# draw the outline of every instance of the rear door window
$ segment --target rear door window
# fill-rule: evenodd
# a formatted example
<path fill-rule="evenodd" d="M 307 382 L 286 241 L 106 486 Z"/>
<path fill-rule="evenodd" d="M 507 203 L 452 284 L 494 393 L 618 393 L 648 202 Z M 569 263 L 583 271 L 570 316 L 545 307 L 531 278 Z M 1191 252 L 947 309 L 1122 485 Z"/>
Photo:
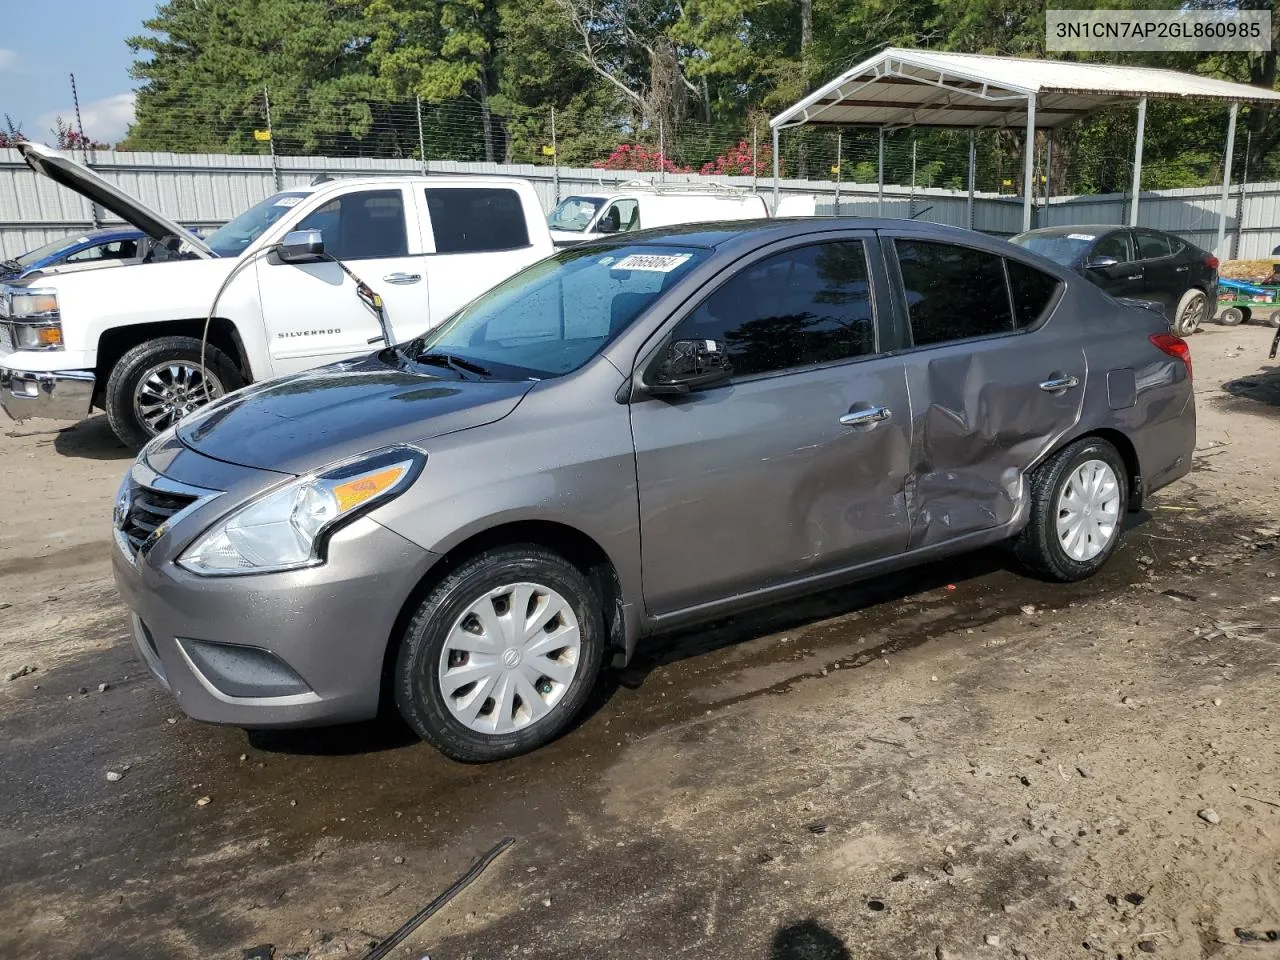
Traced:
<path fill-rule="evenodd" d="M 526 247 L 530 244 L 526 219 L 520 196 L 515 190 L 504 188 L 429 188 L 425 192 L 436 252 L 442 254 L 502 251 Z"/>
<path fill-rule="evenodd" d="M 1014 331 L 1014 324 L 1003 258 L 987 252 L 954 244 L 919 240 L 897 239 L 895 244 L 913 341 L 916 346 L 925 346 Z"/>
<path fill-rule="evenodd" d="M 351 192 L 335 198 L 307 215 L 294 229 L 321 231 L 326 252 L 340 261 L 403 257 L 408 255 L 407 235 L 402 192 L 399 188 Z"/>
<path fill-rule="evenodd" d="M 1162 234 L 1142 232 L 1137 232 L 1137 242 L 1140 259 L 1147 260 L 1162 258 L 1170 255 L 1171 251 L 1168 237 Z"/>

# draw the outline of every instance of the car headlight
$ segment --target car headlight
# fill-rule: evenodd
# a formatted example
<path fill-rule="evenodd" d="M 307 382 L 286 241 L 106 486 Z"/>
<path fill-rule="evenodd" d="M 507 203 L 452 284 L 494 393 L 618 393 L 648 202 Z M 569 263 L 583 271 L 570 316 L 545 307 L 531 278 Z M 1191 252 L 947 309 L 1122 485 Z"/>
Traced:
<path fill-rule="evenodd" d="M 63 348 L 63 339 L 57 295 L 54 290 L 16 287 L 6 287 L 0 294 L 0 315 L 13 321 L 11 325 L 15 348 L 21 350 L 57 350 Z"/>
<path fill-rule="evenodd" d="M 322 550 L 330 532 L 374 506 L 393 498 L 409 487 L 425 465 L 425 454 L 411 447 L 393 447 L 355 459 L 319 474 L 300 477 L 244 505 L 203 533 L 179 558 L 178 564 L 194 573 L 209 576 L 273 572 L 312 565 L 323 560 Z"/>

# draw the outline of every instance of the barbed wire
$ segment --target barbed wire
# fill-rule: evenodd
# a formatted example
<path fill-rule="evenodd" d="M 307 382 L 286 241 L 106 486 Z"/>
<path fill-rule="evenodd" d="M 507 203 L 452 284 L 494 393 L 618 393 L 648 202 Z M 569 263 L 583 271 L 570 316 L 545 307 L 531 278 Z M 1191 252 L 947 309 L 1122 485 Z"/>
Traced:
<path fill-rule="evenodd" d="M 346 95 L 270 93 L 270 121 L 263 93 L 206 90 L 198 102 L 147 104 L 117 149 L 193 153 L 483 162 L 650 172 L 772 177 L 772 137 L 766 116 L 718 124 L 688 118 L 667 128 L 660 124 L 636 125 L 600 112 L 592 116 L 549 108 L 497 111 L 471 99 L 430 102 L 413 99 L 379 100 Z M 784 178 L 829 181 L 866 186 L 879 182 L 880 134 L 875 128 L 801 128 L 781 134 L 779 168 Z M 1129 192 L 1132 184 L 1132 148 L 1119 124 L 1113 148 L 1087 153 L 1078 149 L 1072 129 L 1055 133 L 1053 147 L 1042 133 L 1033 149 L 1033 188 L 1037 196 Z M 906 128 L 884 132 L 883 183 L 898 188 L 968 190 L 971 132 Z M 1025 139 L 1020 129 L 981 129 L 973 132 L 973 189 L 980 194 L 1021 195 L 1024 183 Z M 1182 149 L 1174 156 L 1149 155 L 1143 167 L 1143 189 L 1221 183 L 1222 157 Z M 1238 181 L 1248 147 L 1238 141 L 1234 169 Z"/>

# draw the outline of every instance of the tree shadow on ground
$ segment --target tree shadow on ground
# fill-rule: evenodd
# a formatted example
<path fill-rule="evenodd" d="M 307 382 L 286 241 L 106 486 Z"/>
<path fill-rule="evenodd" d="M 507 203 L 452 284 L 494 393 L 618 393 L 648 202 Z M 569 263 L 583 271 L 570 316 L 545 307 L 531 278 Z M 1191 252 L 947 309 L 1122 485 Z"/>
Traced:
<path fill-rule="evenodd" d="M 852 955 L 841 938 L 812 919 L 787 924 L 774 933 L 769 956 L 770 960 L 852 960 Z"/>

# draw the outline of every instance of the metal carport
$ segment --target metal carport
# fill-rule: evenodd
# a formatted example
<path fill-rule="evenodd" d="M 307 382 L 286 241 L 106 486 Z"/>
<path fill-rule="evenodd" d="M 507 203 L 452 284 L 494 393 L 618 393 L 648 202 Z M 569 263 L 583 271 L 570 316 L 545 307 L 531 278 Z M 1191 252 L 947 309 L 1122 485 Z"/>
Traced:
<path fill-rule="evenodd" d="M 1035 129 L 1051 132 L 1062 126 L 1104 107 L 1137 102 L 1137 126 L 1129 223 L 1137 224 L 1147 99 L 1178 99 L 1217 102 L 1230 106 L 1217 245 L 1219 257 L 1223 255 L 1237 113 L 1240 103 L 1280 104 L 1280 92 L 1166 69 L 889 48 L 838 76 L 771 120 L 775 210 L 779 199 L 779 132 L 809 124 L 842 127 L 858 126 L 879 128 L 878 181 L 882 206 L 884 175 L 884 129 L 916 126 L 970 129 L 969 176 L 970 209 L 973 201 L 973 129 L 1026 127 L 1023 191 L 1023 230 L 1031 228 Z"/>

